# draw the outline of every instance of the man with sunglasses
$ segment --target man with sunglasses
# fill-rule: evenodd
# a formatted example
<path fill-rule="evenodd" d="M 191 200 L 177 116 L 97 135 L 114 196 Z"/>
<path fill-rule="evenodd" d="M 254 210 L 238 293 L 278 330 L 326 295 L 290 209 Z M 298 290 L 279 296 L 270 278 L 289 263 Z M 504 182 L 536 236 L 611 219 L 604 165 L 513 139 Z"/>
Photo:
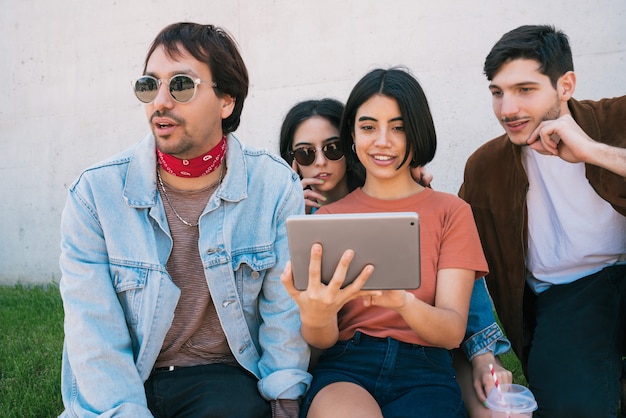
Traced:
<path fill-rule="evenodd" d="M 302 191 L 298 176 L 278 157 L 242 145 L 231 133 L 237 128 L 248 87 L 247 71 L 233 39 L 220 27 L 181 22 L 164 28 L 154 41 L 146 57 L 144 75 L 133 83 L 134 93 L 143 104 L 152 132 L 129 150 L 85 170 L 71 186 L 62 219 L 61 290 L 65 312 L 65 337 L 62 378 L 63 416 L 173 417 L 177 416 L 296 417 L 299 411 L 298 401 L 311 383 L 308 372 L 309 350 L 299 333 L 300 321 L 297 308 L 278 278 L 288 258 L 285 218 L 304 212 Z"/>

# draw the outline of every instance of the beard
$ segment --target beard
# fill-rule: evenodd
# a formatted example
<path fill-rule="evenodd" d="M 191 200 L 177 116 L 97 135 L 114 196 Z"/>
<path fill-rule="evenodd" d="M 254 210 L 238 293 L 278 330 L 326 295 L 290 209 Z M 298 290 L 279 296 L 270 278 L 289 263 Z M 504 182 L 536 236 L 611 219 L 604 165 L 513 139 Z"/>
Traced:
<path fill-rule="evenodd" d="M 535 112 L 536 117 L 522 116 L 502 117 L 500 121 L 508 135 L 510 140 L 514 143 L 522 146 L 527 145 L 528 137 L 543 121 L 555 120 L 561 116 L 562 113 L 560 97 L 556 94 L 553 103 L 541 114 Z M 506 123 L 509 123 L 526 120 L 528 124 L 522 131 L 513 131 L 507 127 Z"/>
<path fill-rule="evenodd" d="M 188 156 L 194 149 L 195 145 L 184 131 L 183 134 L 179 139 L 173 141 L 170 135 L 164 136 L 158 136 L 154 131 L 153 133 L 158 149 L 162 152 L 180 158 L 193 158 Z M 178 157 L 180 156 L 186 156 L 184 157 Z"/>
<path fill-rule="evenodd" d="M 554 105 L 546 111 L 541 120 L 542 121 L 553 120 L 558 119 L 561 115 L 560 101 L 558 96 L 557 94 Z"/>
<path fill-rule="evenodd" d="M 180 124 L 177 129 L 177 132 L 173 135 L 158 135 L 153 126 L 151 129 L 156 141 L 156 145 L 159 150 L 165 154 L 169 154 L 178 158 L 191 158 L 195 157 L 196 150 L 195 149 L 197 145 L 192 138 L 192 137 L 185 127 L 184 124 L 179 122 Z"/>

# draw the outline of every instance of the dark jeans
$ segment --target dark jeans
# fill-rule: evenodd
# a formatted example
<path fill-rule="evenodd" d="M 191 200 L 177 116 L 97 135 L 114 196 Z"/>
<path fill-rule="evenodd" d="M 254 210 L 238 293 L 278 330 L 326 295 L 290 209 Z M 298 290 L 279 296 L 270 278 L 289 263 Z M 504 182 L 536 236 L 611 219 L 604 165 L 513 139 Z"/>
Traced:
<path fill-rule="evenodd" d="M 305 417 L 316 394 L 327 385 L 337 382 L 350 382 L 360 385 L 375 398 L 386 418 L 424 417 L 459 418 L 465 417 L 465 410 L 459 387 L 455 379 L 455 372 L 452 366 L 452 356 L 449 350 L 405 343 L 389 338 L 376 338 L 357 332 L 351 340 L 338 342 L 322 354 L 312 373 L 313 379 L 311 387 L 305 396 L 300 416 Z"/>
<path fill-rule="evenodd" d="M 218 364 L 177 368 L 171 371 L 155 370 L 144 384 L 149 409 L 156 418 L 184 417 L 203 418 L 230 418 L 234 417 L 251 418 L 271 418 L 270 404 L 260 396 L 257 387 L 257 379 L 241 367 Z"/>
<path fill-rule="evenodd" d="M 622 371 L 622 344 L 625 331 L 626 305 L 626 265 L 608 267 L 597 273 L 578 280 L 570 284 L 553 286 L 536 297 L 536 326 L 529 354 L 528 371 L 529 386 L 536 398 L 539 408 L 532 416 L 555 418 L 594 418 L 617 417 L 620 399 L 620 379 Z"/>

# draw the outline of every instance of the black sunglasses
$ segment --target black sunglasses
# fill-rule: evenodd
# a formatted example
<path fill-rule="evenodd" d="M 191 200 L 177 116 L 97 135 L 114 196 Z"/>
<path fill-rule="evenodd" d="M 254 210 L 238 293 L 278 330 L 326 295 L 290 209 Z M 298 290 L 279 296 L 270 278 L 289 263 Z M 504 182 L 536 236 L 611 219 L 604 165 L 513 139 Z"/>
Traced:
<path fill-rule="evenodd" d="M 133 82 L 134 91 L 137 98 L 144 103 L 151 103 L 157 97 L 159 89 L 162 83 L 166 83 L 169 87 L 169 92 L 171 96 L 176 102 L 183 103 L 191 101 L 195 96 L 198 84 L 205 83 L 209 84 L 214 88 L 218 87 L 216 82 L 204 81 L 199 78 L 193 78 L 187 75 L 182 74 L 178 74 L 167 80 L 158 79 L 151 76 L 143 76 Z"/>
<path fill-rule="evenodd" d="M 299 165 L 304 166 L 310 166 L 315 160 L 317 150 L 321 150 L 326 159 L 332 161 L 336 161 L 340 159 L 344 156 L 344 152 L 339 142 L 333 142 L 327 144 L 320 148 L 310 147 L 300 147 L 290 151 L 290 155 L 294 158 Z"/>

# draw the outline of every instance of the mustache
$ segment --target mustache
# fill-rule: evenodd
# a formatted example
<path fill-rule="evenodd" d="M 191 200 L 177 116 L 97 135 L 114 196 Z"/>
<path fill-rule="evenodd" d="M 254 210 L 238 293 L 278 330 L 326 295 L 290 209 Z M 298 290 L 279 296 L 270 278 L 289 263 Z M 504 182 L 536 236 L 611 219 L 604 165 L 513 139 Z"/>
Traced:
<path fill-rule="evenodd" d="M 184 120 L 176 115 L 166 110 L 165 111 L 155 110 L 151 115 L 149 120 L 152 122 L 154 118 L 159 117 L 165 117 L 171 119 L 178 124 L 183 124 Z"/>
<path fill-rule="evenodd" d="M 512 117 L 502 117 L 500 120 L 501 122 L 506 123 L 514 122 L 521 119 L 522 118 L 518 116 L 514 116 Z"/>

